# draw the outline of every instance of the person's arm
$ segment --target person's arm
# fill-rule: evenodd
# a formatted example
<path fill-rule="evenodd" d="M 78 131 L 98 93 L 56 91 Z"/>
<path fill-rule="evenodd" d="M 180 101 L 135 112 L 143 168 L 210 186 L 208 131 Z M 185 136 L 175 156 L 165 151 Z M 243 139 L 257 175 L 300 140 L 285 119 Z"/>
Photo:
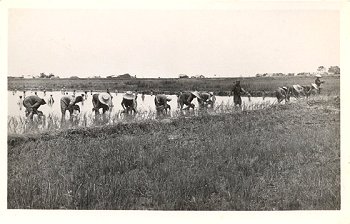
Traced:
<path fill-rule="evenodd" d="M 246 95 L 247 93 L 247 96 L 251 97 L 249 96 L 251 96 L 249 92 L 248 92 L 242 88 L 241 87 L 241 92 L 245 93 Z"/>
<path fill-rule="evenodd" d="M 121 103 L 121 105 L 125 111 L 124 99 L 124 97 Z"/>
<path fill-rule="evenodd" d="M 30 108 L 36 109 L 40 107 L 41 106 L 41 102 L 37 101 L 39 102 L 37 102 L 29 107 L 32 107 Z"/>

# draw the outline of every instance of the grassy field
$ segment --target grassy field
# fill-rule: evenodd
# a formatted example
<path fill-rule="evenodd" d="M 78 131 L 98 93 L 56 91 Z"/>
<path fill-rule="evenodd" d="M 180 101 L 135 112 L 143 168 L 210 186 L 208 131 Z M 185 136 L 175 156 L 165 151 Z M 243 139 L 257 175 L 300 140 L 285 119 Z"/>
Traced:
<path fill-rule="evenodd" d="M 218 95 L 228 95 L 233 85 L 236 80 L 241 80 L 241 85 L 254 96 L 261 96 L 263 91 L 265 91 L 267 95 L 272 95 L 275 90 L 279 87 L 296 84 L 307 85 L 314 83 L 315 77 L 297 76 L 287 77 L 263 77 L 229 78 L 217 78 L 195 79 L 167 79 L 163 78 L 159 79 L 31 79 L 9 78 L 8 81 L 8 89 L 11 90 L 36 89 L 59 90 L 63 87 L 69 90 L 84 90 L 105 91 L 107 88 L 112 91 L 126 91 L 130 90 L 149 93 L 152 90 L 173 94 L 179 91 L 191 91 L 195 90 L 202 91 L 213 91 Z M 331 76 L 322 78 L 326 82 L 323 86 L 327 94 L 339 94 L 339 76 Z"/>
<path fill-rule="evenodd" d="M 340 112 L 339 97 L 323 95 L 285 105 L 275 105 L 263 110 L 249 111 L 207 116 L 203 115 L 190 118 L 179 118 L 174 120 L 150 121 L 102 127 L 74 129 L 38 135 L 8 135 L 8 208 L 63 209 L 140 209 L 163 210 L 297 210 L 306 209 L 319 210 L 340 209 Z M 251 84 L 251 88 L 261 88 L 256 85 Z"/>

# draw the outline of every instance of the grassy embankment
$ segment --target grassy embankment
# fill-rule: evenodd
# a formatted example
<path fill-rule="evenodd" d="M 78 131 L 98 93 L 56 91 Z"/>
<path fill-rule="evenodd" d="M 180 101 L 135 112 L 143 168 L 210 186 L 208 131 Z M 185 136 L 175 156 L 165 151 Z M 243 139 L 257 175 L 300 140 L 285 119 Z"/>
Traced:
<path fill-rule="evenodd" d="M 69 90 L 85 90 L 104 91 L 108 88 L 113 92 L 116 90 L 121 91 L 136 90 L 148 93 L 152 90 L 173 94 L 180 91 L 190 91 L 194 90 L 205 91 L 214 91 L 216 95 L 228 95 L 232 87 L 233 83 L 237 80 L 241 80 L 241 85 L 254 96 L 261 96 L 263 91 L 265 91 L 266 95 L 273 95 L 273 92 L 279 87 L 296 84 L 307 85 L 314 83 L 315 77 L 310 77 L 296 76 L 290 77 L 257 77 L 235 78 L 216 78 L 194 79 L 167 79 L 163 78 L 159 79 L 26 79 L 14 78 L 8 79 L 8 89 L 11 90 L 36 89 L 59 90 L 63 87 Z M 322 78 L 325 82 L 323 88 L 327 91 L 336 89 L 335 86 L 339 86 L 339 76 L 331 76 Z M 326 94 L 336 94 L 333 92 L 326 92 Z"/>
<path fill-rule="evenodd" d="M 68 130 L 53 134 L 16 137 L 8 136 L 8 208 L 83 209 L 151 209 L 182 210 L 277 210 L 304 209 L 340 209 L 340 142 L 339 97 L 323 96 L 291 104 L 273 106 L 267 109 L 240 113 L 194 117 L 190 119 L 180 118 L 167 123 L 155 121 L 87 129 Z"/>

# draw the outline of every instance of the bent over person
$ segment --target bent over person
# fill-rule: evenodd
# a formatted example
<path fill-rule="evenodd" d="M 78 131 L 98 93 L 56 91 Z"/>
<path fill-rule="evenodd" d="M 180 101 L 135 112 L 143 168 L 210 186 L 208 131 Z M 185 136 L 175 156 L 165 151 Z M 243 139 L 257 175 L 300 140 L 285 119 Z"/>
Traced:
<path fill-rule="evenodd" d="M 193 99 L 197 97 L 199 99 L 201 98 L 199 94 L 200 93 L 196 91 L 194 92 L 185 92 L 180 95 L 178 101 L 181 110 L 183 109 L 185 110 L 190 108 L 194 109 L 195 105 L 192 103 Z M 184 105 L 188 106 L 185 108 L 183 108 Z"/>
<path fill-rule="evenodd" d="M 132 112 L 137 113 L 136 108 L 136 97 L 131 91 L 127 91 L 123 96 L 123 100 L 122 100 L 121 104 L 124 110 L 123 113 L 131 114 Z"/>
<path fill-rule="evenodd" d="M 287 102 L 289 101 L 289 97 L 288 88 L 286 87 L 279 87 L 275 92 L 275 93 L 278 103 L 281 103 L 284 99 L 286 103 Z"/>
<path fill-rule="evenodd" d="M 197 99 L 200 107 L 208 107 L 210 105 L 213 109 L 214 104 L 216 99 L 213 92 L 200 92 L 200 98 Z"/>
<path fill-rule="evenodd" d="M 62 113 L 61 122 L 61 123 L 64 122 L 65 118 L 66 111 L 68 110 L 70 114 L 70 121 L 74 120 L 73 119 L 73 115 L 74 111 L 79 111 L 80 113 L 80 107 L 75 104 L 83 101 L 83 100 L 82 96 L 76 96 L 78 97 L 70 96 L 63 96 L 60 101 L 61 113 Z"/>
<path fill-rule="evenodd" d="M 154 100 L 156 108 L 157 114 L 164 113 L 164 110 L 166 114 L 169 108 L 170 111 L 171 107 L 168 103 L 172 99 L 163 94 L 159 94 L 155 96 L 155 100 Z"/>
<path fill-rule="evenodd" d="M 102 107 L 103 113 L 103 114 L 111 108 L 112 102 L 111 95 L 107 93 L 101 93 L 97 94 L 93 94 L 92 102 L 93 106 L 93 109 L 92 109 L 95 113 L 95 115 L 98 115 L 99 113 L 99 111 Z"/>
<path fill-rule="evenodd" d="M 30 117 L 28 118 L 33 121 L 33 115 L 35 114 L 39 115 L 43 115 L 43 113 L 37 109 L 42 105 L 44 105 L 46 104 L 45 100 L 35 95 L 31 95 L 33 96 L 24 97 L 26 98 L 23 101 L 23 105 L 26 109 L 25 111 L 26 117 Z"/>

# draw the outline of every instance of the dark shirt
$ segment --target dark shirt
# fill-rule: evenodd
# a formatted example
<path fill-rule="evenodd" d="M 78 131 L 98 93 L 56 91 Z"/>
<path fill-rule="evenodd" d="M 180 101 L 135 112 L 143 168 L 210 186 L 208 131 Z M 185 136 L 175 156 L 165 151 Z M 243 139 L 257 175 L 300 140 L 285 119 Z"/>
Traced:
<path fill-rule="evenodd" d="M 122 103 L 120 103 L 126 107 L 133 107 L 134 105 L 134 100 L 131 100 L 123 98 Z"/>
<path fill-rule="evenodd" d="M 234 85 L 232 91 L 234 96 L 241 96 L 241 93 L 245 93 L 245 90 L 239 85 Z"/>
<path fill-rule="evenodd" d="M 316 78 L 315 83 L 319 88 L 322 82 L 319 78 Z"/>

